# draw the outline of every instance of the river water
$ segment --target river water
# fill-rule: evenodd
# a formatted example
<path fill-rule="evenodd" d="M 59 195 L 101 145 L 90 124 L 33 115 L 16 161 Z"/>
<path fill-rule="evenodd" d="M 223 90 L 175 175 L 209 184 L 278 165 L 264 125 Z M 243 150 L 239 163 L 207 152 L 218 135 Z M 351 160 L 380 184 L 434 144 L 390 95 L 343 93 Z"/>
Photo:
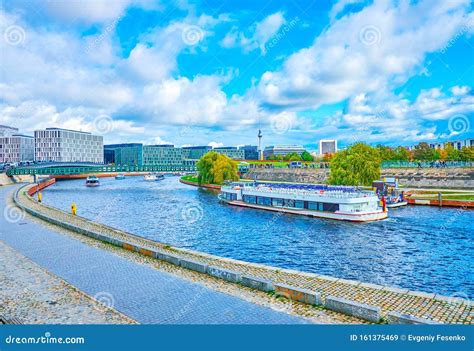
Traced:
<path fill-rule="evenodd" d="M 461 297 L 474 298 L 474 232 L 471 227 L 474 220 L 474 210 L 417 206 L 390 210 L 388 220 L 368 223 L 353 223 L 291 215 L 230 206 L 219 203 L 216 195 L 208 191 L 182 184 L 177 177 L 169 177 L 157 182 L 145 182 L 142 177 L 129 177 L 120 181 L 113 178 L 102 178 L 100 188 L 85 188 L 85 180 L 59 181 L 42 193 L 44 203 L 68 212 L 73 201 L 77 204 L 78 214 L 92 220 L 170 245 L 252 262 L 380 284 Z"/>

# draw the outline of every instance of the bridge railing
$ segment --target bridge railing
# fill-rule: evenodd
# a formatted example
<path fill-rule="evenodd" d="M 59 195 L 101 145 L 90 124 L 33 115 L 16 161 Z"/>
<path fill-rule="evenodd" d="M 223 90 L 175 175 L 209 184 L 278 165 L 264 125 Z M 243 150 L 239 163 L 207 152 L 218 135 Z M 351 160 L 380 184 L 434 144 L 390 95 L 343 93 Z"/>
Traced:
<path fill-rule="evenodd" d="M 382 161 L 382 168 L 442 168 L 465 168 L 474 167 L 474 162 L 466 161 L 419 161 L 421 162 L 415 161 Z"/>
<path fill-rule="evenodd" d="M 163 165 L 141 166 L 111 166 L 107 165 L 101 166 L 63 166 L 45 167 L 43 165 L 40 167 L 22 167 L 12 168 L 7 171 L 7 176 L 20 175 L 71 175 L 80 174 L 99 173 L 144 172 L 191 172 L 196 171 L 196 167 L 193 165 Z"/>

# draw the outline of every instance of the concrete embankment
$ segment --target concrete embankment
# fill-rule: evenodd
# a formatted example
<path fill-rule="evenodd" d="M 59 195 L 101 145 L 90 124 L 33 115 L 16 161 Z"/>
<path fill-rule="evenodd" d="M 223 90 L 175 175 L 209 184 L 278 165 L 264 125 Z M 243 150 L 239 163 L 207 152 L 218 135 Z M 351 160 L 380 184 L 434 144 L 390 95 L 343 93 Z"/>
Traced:
<path fill-rule="evenodd" d="M 220 257 L 190 250 L 172 247 L 159 243 L 78 217 L 69 215 L 61 211 L 36 203 L 24 189 L 19 192 L 16 203 L 34 216 L 84 235 L 142 255 L 160 260 L 232 283 L 237 283 L 255 289 L 277 294 L 296 301 L 307 302 L 364 319 L 375 323 L 381 318 L 388 320 L 388 316 L 395 314 L 405 316 L 396 320 L 401 321 L 414 319 L 426 323 L 452 323 L 473 324 L 474 306 L 470 301 L 456 297 L 446 297 L 431 293 L 418 292 L 403 288 L 397 288 L 337 278 L 273 267 Z"/>
<path fill-rule="evenodd" d="M 391 169 L 382 169 L 382 177 L 396 177 L 403 186 L 422 188 L 445 188 L 468 189 L 474 189 L 474 168 L 424 168 L 420 169 L 408 168 L 393 168 Z M 326 183 L 329 176 L 329 169 L 314 169 L 310 168 L 306 169 L 272 168 L 253 168 L 243 177 L 246 179 L 257 179 L 277 181 L 308 183 Z"/>

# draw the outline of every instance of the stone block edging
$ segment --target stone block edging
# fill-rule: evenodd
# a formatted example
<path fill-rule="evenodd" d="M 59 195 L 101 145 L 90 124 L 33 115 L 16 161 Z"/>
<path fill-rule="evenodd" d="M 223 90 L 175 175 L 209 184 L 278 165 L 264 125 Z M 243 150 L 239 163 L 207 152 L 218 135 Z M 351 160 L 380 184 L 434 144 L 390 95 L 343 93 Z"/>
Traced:
<path fill-rule="evenodd" d="M 329 309 L 334 311 L 341 312 L 353 316 L 357 317 L 377 323 L 381 320 L 381 311 L 380 307 L 368 305 L 345 299 L 331 296 L 327 296 L 325 300 L 324 306 Z"/>
<path fill-rule="evenodd" d="M 390 324 L 438 324 L 438 323 L 428 319 L 421 318 L 414 316 L 391 311 L 387 313 L 387 322 Z"/>

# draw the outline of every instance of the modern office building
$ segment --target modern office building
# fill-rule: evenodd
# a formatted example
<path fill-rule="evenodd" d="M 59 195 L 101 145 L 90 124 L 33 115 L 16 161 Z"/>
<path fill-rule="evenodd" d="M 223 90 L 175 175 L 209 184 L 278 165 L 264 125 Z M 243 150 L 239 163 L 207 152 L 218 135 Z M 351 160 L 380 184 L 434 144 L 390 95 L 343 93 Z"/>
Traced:
<path fill-rule="evenodd" d="M 12 136 L 15 134 L 19 134 L 19 129 L 17 128 L 4 125 L 0 125 L 0 137 L 5 137 Z"/>
<path fill-rule="evenodd" d="M 238 149 L 244 151 L 244 159 L 247 160 L 259 160 L 259 155 L 258 148 L 257 146 L 249 145 L 245 145 L 243 146 L 239 146 Z"/>
<path fill-rule="evenodd" d="M 104 146 L 104 162 L 107 164 L 114 164 L 120 166 L 143 166 L 143 145 L 140 143 L 125 143 L 123 144 L 112 144 Z"/>
<path fill-rule="evenodd" d="M 34 161 L 35 153 L 35 141 L 33 137 L 19 134 L 12 134 L 8 133 L 7 136 L 0 136 L 0 163 L 10 163 L 29 162 Z"/>
<path fill-rule="evenodd" d="M 143 165 L 172 165 L 179 166 L 183 164 L 184 159 L 183 152 L 182 148 L 175 148 L 174 145 L 144 145 L 143 148 Z"/>
<path fill-rule="evenodd" d="M 319 155 L 332 154 L 336 153 L 338 149 L 337 148 L 337 140 L 320 140 L 319 143 Z"/>
<path fill-rule="evenodd" d="M 104 161 L 103 137 L 84 132 L 57 128 L 47 128 L 44 130 L 38 130 L 34 132 L 35 138 L 35 161 L 73 162 L 86 162 L 102 164 Z"/>
<path fill-rule="evenodd" d="M 245 157 L 245 152 L 243 149 L 239 149 L 236 147 L 216 147 L 218 148 L 213 148 L 212 151 L 225 155 L 232 159 L 239 160 L 243 160 Z"/>
<path fill-rule="evenodd" d="M 287 154 L 294 153 L 301 154 L 305 151 L 306 151 L 304 147 L 299 145 L 276 145 L 272 146 L 268 146 L 264 148 L 263 155 L 266 160 L 270 157 L 275 156 L 286 156 Z"/>
<path fill-rule="evenodd" d="M 201 157 L 213 149 L 212 148 L 211 146 L 188 146 L 182 148 L 183 152 L 183 155 L 184 159 L 199 160 Z"/>

